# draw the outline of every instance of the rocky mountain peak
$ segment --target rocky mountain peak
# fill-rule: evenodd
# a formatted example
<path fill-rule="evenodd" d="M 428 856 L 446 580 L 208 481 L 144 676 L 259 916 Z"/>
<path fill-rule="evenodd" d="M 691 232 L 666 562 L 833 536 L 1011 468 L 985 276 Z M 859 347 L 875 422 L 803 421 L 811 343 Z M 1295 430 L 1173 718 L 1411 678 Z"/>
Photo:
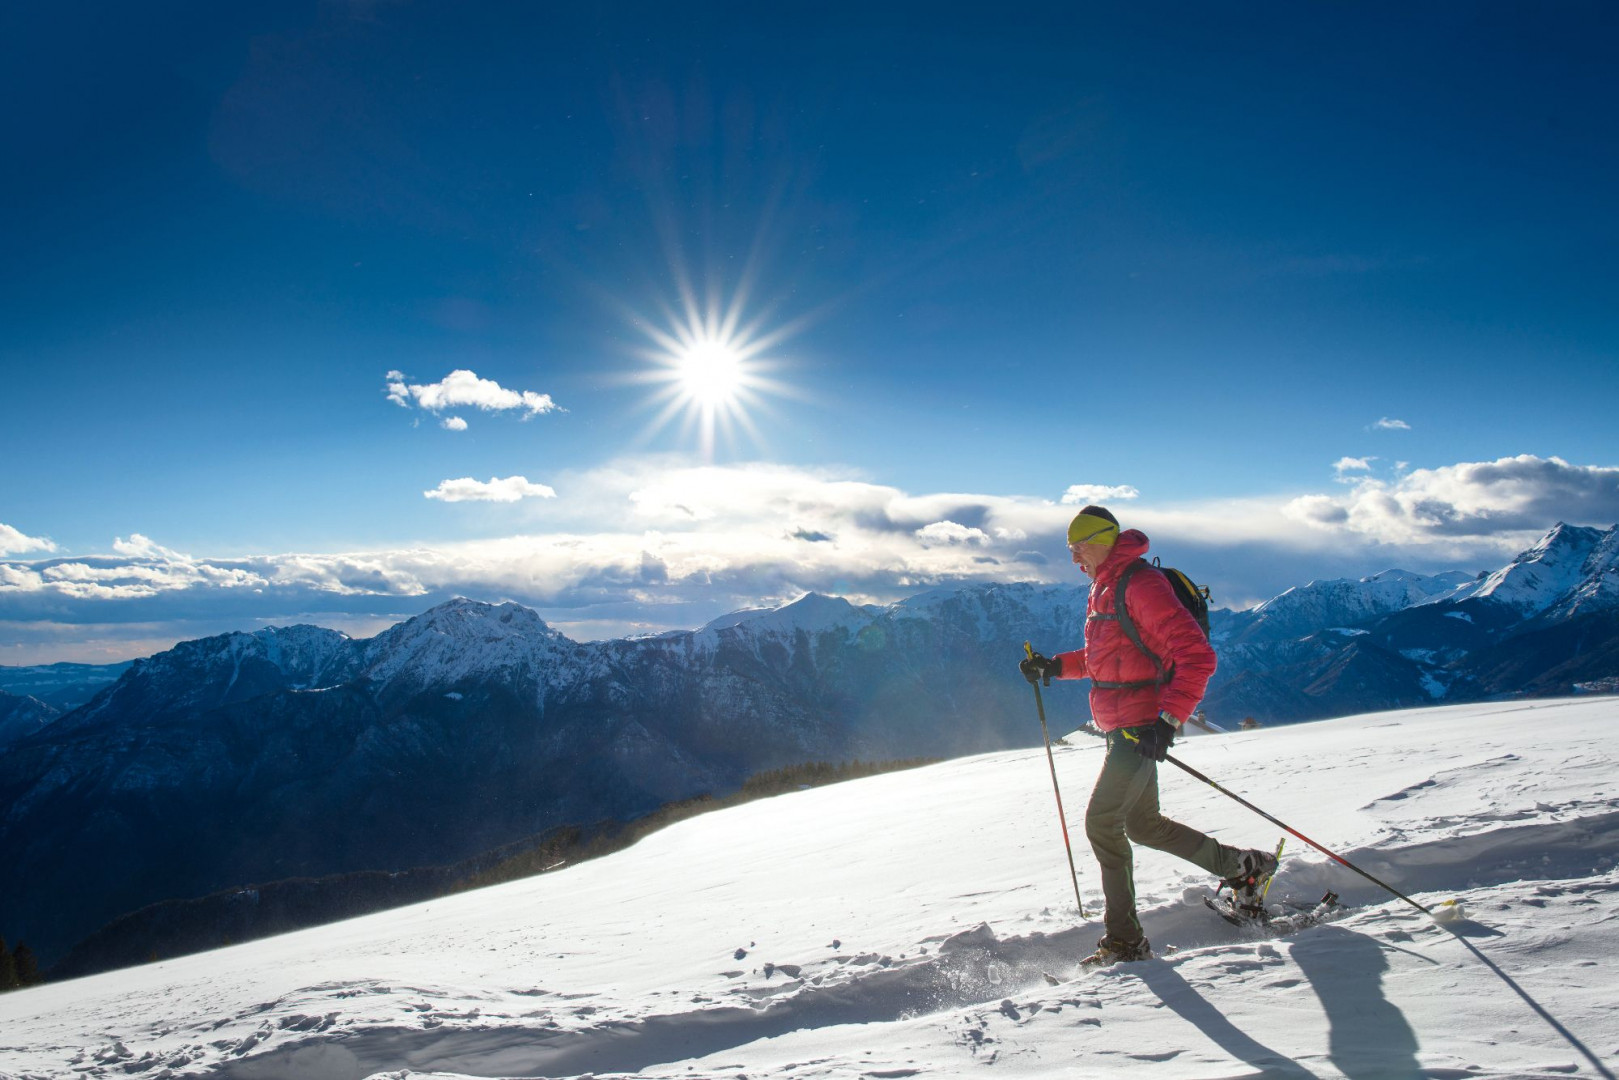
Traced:
<path fill-rule="evenodd" d="M 466 678 L 483 675 L 515 677 L 540 671 L 575 643 L 546 624 L 534 610 L 512 602 L 496 604 L 457 597 L 387 630 L 364 645 L 364 675 L 377 682 L 408 684 L 413 687 L 455 683 Z"/>

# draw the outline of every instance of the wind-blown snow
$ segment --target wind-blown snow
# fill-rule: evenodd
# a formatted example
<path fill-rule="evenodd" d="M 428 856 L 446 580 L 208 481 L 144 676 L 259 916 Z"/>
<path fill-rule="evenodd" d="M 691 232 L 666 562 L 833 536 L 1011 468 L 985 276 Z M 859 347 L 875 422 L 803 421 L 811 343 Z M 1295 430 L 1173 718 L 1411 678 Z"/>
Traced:
<path fill-rule="evenodd" d="M 1208 880 L 1189 864 L 1143 851 L 1135 867 L 1144 923 L 1162 958 L 1080 974 L 1074 964 L 1101 931 L 1075 911 L 1043 749 L 986 755 L 745 805 L 675 825 L 616 855 L 527 880 L 203 955 L 0 996 L 0 1073 L 21 1077 L 415 1078 L 434 1076 L 882 1077 L 987 1075 L 1210 1077 L 1612 1076 L 1618 1060 L 1619 802 L 1612 737 L 1619 698 L 1441 707 L 1194 739 L 1175 754 L 1431 908 L 1456 898 L 1465 914 L 1441 924 L 1293 840 L 1271 895 L 1313 900 L 1329 887 L 1357 906 L 1346 918 L 1279 940 L 1260 940 L 1215 918 L 1198 899 Z M 1161 780 L 1166 811 L 1234 843 L 1273 846 L 1279 830 L 1207 786 L 1165 765 Z M 1100 744 L 1078 734 L 1055 754 L 1076 842 L 1083 845 L 1082 806 L 1100 760 Z M 1075 851 L 1087 904 L 1099 904 L 1095 866 L 1084 848 Z M 1056 690 L 1046 696 L 1053 717 L 1064 707 Z"/>

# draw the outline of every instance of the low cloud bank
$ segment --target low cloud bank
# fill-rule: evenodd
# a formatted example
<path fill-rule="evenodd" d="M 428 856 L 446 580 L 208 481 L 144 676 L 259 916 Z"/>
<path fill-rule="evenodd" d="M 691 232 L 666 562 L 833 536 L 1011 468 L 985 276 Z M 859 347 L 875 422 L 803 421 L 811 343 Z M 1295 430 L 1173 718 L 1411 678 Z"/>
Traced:
<path fill-rule="evenodd" d="M 576 638 L 603 637 L 694 626 L 731 610 L 784 603 L 810 590 L 886 603 L 934 586 L 980 581 L 1084 581 L 1063 550 L 1072 494 L 1125 496 L 1134 487 L 1077 484 L 1053 498 L 962 493 L 912 494 L 854 473 L 765 464 L 715 466 L 636 458 L 556 480 L 563 493 L 520 477 L 447 481 L 427 497 L 509 504 L 512 534 L 497 538 L 363 552 L 267 554 L 228 559 L 181 552 L 137 533 L 117 540 L 106 554 L 68 554 L 7 524 L 0 529 L 0 664 L 75 658 L 69 626 L 93 628 L 100 657 L 125 625 L 132 648 L 194 635 L 198 626 L 246 629 L 305 620 L 318 611 L 329 626 L 348 618 L 356 629 L 415 613 L 454 595 L 518 600 Z M 1619 469 L 1523 456 L 1376 477 L 1356 469 L 1330 493 L 1166 506 L 1141 498 L 1116 507 L 1125 524 L 1146 530 L 1157 553 L 1214 587 L 1217 604 L 1244 607 L 1311 578 L 1363 575 L 1396 566 L 1419 571 L 1494 568 L 1558 520 L 1601 525 L 1619 520 Z"/>

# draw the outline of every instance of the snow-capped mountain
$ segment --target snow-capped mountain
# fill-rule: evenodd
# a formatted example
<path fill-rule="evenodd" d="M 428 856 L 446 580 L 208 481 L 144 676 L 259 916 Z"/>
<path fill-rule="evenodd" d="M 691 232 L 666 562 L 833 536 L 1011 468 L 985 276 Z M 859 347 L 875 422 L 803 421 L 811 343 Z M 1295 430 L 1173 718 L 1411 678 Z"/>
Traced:
<path fill-rule="evenodd" d="M 370 640 L 360 651 L 360 668 L 364 678 L 382 685 L 395 694 L 419 692 L 430 687 L 450 687 L 473 680 L 494 680 L 510 686 L 537 685 L 555 673 L 555 668 L 574 650 L 575 644 L 543 622 L 536 612 L 515 603 L 492 605 L 457 598 L 398 625 Z"/>
<path fill-rule="evenodd" d="M 1089 914 L 1077 912 L 1042 749 L 1010 750 L 764 800 L 684 821 L 609 857 L 481 890 L 257 942 L 0 996 L 0 1075 L 35 1078 L 459 1080 L 476 1077 L 752 1078 L 756 1080 L 989 1076 L 1184 1080 L 1191 1077 L 1607 1077 L 1619 1069 L 1619 1013 L 1612 1001 L 1619 942 L 1619 834 L 1609 746 L 1619 702 L 1610 698 L 1446 707 L 1188 740 L 1174 753 L 1439 915 L 1434 919 L 1300 842 L 1289 843 L 1269 896 L 1308 903 L 1332 889 L 1353 907 L 1339 920 L 1273 940 L 1227 925 L 1200 902 L 1213 880 L 1174 856 L 1139 848 L 1134 874 L 1143 925 L 1160 959 L 1081 973 L 1076 964 L 1100 936 L 1098 878 L 1077 826 L 1102 746 L 1081 736 L 1054 753 L 1073 824 L 1078 880 Z M 1279 830 L 1213 789 L 1166 766 L 1161 783 L 1165 812 L 1234 844 L 1271 847 Z"/>
<path fill-rule="evenodd" d="M 1569 617 L 1619 605 L 1619 527 L 1602 530 L 1559 523 L 1531 548 L 1519 554 L 1512 562 L 1446 598 L 1458 602 L 1470 599 L 1486 599 L 1509 608 L 1525 619 L 1544 612 L 1558 612 Z"/>
<path fill-rule="evenodd" d="M 1394 568 L 1366 578 L 1317 581 L 1290 589 L 1248 611 L 1237 613 L 1224 620 L 1215 640 L 1220 644 L 1235 645 L 1296 639 L 1333 626 L 1349 627 L 1420 604 L 1450 598 L 1475 579 L 1462 571 L 1425 576 Z"/>
<path fill-rule="evenodd" d="M 94 726 L 107 717 L 119 718 L 160 713 L 196 713 L 280 691 L 337 685 L 356 675 L 353 641 L 338 631 L 306 625 L 285 628 L 267 627 L 251 633 L 234 633 L 179 643 L 173 649 L 136 662 L 115 684 L 60 721 L 59 734 Z"/>
<path fill-rule="evenodd" d="M 1231 720 L 1248 715 L 1269 723 L 1449 700 L 1474 700 L 1515 693 L 1565 693 L 1602 688 L 1619 673 L 1619 527 L 1603 530 L 1558 524 L 1533 545 L 1497 571 L 1474 576 L 1452 573 L 1425 577 L 1395 570 L 1357 581 L 1323 581 L 1287 592 L 1249 612 L 1217 613 L 1212 630 L 1222 661 L 1204 704 L 1209 714 Z"/>

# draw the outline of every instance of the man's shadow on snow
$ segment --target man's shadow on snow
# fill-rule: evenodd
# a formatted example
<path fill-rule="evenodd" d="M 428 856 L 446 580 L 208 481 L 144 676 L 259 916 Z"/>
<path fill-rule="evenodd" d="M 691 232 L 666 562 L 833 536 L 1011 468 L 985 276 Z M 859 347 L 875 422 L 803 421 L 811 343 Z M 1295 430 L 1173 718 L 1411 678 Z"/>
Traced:
<path fill-rule="evenodd" d="M 1331 925 L 1318 927 L 1294 939 L 1290 952 L 1291 959 L 1304 973 L 1321 1002 L 1329 1023 L 1329 1059 L 1345 1076 L 1400 1080 L 1425 1076 L 1416 1056 L 1419 1045 L 1416 1035 L 1399 1008 L 1389 1001 L 1382 990 L 1382 974 L 1390 968 L 1384 945 L 1366 935 Z"/>
<path fill-rule="evenodd" d="M 1173 967 L 1167 964 L 1150 963 L 1131 966 L 1130 973 L 1137 976 L 1168 1007 L 1201 1032 L 1228 1054 L 1254 1067 L 1265 1079 L 1306 1077 L 1314 1080 L 1314 1074 L 1283 1054 L 1261 1043 L 1233 1024 L 1212 1004 L 1207 1000 Z"/>

